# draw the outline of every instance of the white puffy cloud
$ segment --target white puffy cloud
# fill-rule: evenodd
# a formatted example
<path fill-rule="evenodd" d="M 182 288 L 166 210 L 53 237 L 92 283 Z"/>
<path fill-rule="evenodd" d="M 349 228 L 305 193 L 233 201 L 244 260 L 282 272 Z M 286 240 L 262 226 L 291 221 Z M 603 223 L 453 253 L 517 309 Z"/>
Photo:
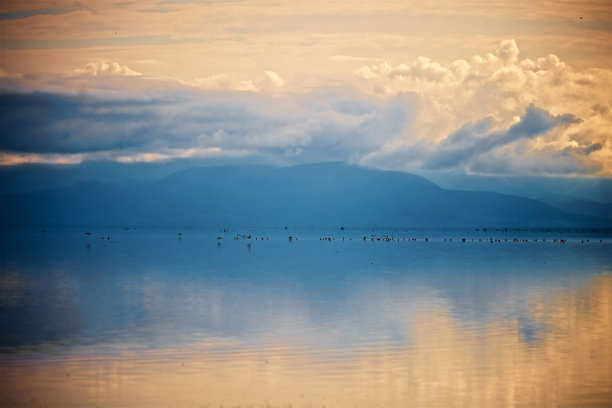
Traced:
<path fill-rule="evenodd" d="M 282 78 L 274 71 L 266 70 L 261 77 L 255 80 L 249 80 L 239 79 L 227 74 L 218 74 L 196 79 L 186 83 L 204 89 L 229 91 L 274 92 L 286 85 L 286 81 Z"/>
<path fill-rule="evenodd" d="M 103 60 L 99 61 L 91 62 L 86 65 L 84 69 L 75 70 L 75 74 L 79 75 L 100 76 L 141 76 L 142 74 L 131 69 L 128 66 L 119 64 L 118 62 L 110 62 Z"/>
<path fill-rule="evenodd" d="M 239 80 L 227 74 L 217 74 L 211 76 L 195 79 L 191 84 L 204 89 L 219 90 L 253 91 L 256 91 L 256 87 L 252 80 Z"/>
<path fill-rule="evenodd" d="M 276 72 L 267 70 L 264 74 L 265 75 L 261 82 L 266 84 L 268 83 L 273 86 L 277 87 L 281 87 L 285 84 L 285 80 L 282 79 Z"/>
<path fill-rule="evenodd" d="M 565 126 L 553 127 L 535 137 L 516 141 L 518 148 L 513 150 L 505 146 L 497 146 L 475 161 L 470 161 L 470 168 L 460 166 L 459 170 L 496 173 L 503 169 L 525 173 L 536 171 L 538 166 L 514 166 L 518 163 L 571 161 L 577 165 L 544 166 L 553 174 L 556 168 L 561 174 L 591 172 L 606 175 L 612 175 L 612 116 L 600 107 L 609 106 L 612 86 L 612 71 L 599 69 L 574 70 L 553 54 L 534 59 L 519 59 L 519 48 L 514 40 L 501 41 L 495 52 L 443 65 L 422 56 L 409 64 L 392 65 L 387 62 L 358 68 L 353 72 L 362 91 L 373 95 L 394 95 L 409 92 L 420 96 L 420 108 L 404 134 L 388 143 L 376 152 L 371 152 L 361 160 L 364 164 L 408 170 L 420 170 L 410 153 L 417 146 L 427 146 L 426 150 L 443 152 L 450 148 L 449 140 L 456 138 L 463 126 L 490 118 L 492 129 L 488 129 L 487 137 L 493 137 L 495 130 L 509 129 L 532 105 L 541 108 L 551 115 L 571 114 L 575 119 Z"/>

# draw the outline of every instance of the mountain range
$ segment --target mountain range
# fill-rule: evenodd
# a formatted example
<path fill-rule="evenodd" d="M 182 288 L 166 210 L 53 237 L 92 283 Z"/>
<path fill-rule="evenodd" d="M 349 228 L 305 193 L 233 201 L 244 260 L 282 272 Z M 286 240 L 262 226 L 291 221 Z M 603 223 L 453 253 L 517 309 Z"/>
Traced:
<path fill-rule="evenodd" d="M 573 213 L 570 200 L 564 209 L 556 208 L 540 200 L 495 192 L 446 189 L 420 176 L 401 172 L 374 170 L 338 163 L 321 163 L 284 167 L 245 165 L 187 168 L 146 180 L 126 180 L 119 182 L 81 181 L 70 186 L 0 195 L 0 225 L 8 226 L 83 225 L 156 225 L 230 227 L 280 227 L 284 226 L 321 227 L 343 226 L 350 227 L 444 227 L 448 228 L 485 227 L 538 228 L 549 227 L 611 228 L 610 204 L 597 203 L 590 216 L 582 202 L 576 204 L 581 214 Z"/>

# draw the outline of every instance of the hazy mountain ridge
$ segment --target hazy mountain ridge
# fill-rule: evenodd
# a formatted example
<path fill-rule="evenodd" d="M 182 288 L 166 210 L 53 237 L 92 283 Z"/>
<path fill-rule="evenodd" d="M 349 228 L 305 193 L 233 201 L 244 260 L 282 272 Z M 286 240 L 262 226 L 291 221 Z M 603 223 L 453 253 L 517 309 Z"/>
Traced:
<path fill-rule="evenodd" d="M 529 227 L 609 227 L 612 222 L 601 218 L 570 214 L 533 199 L 497 193 L 443 189 L 427 179 L 407 173 L 372 170 L 336 163 L 322 163 L 280 168 L 260 165 L 191 168 L 173 173 L 155 181 L 112 183 L 89 182 L 76 184 L 71 187 L 28 193 L 3 195 L 1 199 L 2 215 L 0 221 L 1 225 L 183 225 L 223 227 L 258 226 L 280 227 L 286 225 L 299 226 L 396 227 L 467 227 L 480 226 Z"/>
<path fill-rule="evenodd" d="M 591 200 L 588 200 L 568 195 L 549 195 L 540 199 L 540 201 L 566 212 L 581 214 L 587 214 L 593 216 L 609 219 L 612 219 L 612 203 L 603 203 Z"/>
<path fill-rule="evenodd" d="M 563 177 L 527 177 L 523 176 L 511 177 L 473 175 L 459 174 L 432 174 L 425 176 L 447 189 L 457 189 L 475 191 L 490 191 L 536 199 L 563 211 L 573 213 L 612 219 L 612 179 L 607 178 Z"/>

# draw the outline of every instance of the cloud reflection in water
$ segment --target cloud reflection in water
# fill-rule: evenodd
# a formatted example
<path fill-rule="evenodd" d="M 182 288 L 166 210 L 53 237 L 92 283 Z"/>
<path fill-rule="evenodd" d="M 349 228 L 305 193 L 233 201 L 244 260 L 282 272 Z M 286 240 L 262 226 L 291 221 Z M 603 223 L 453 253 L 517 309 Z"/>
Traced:
<path fill-rule="evenodd" d="M 41 402 L 55 406 L 81 405 L 160 406 L 283 406 L 393 407 L 556 406 L 605 406 L 612 401 L 612 275 L 605 273 L 594 278 L 585 286 L 534 298 L 529 305 L 530 317 L 545 328 L 531 341 L 526 341 L 516 320 L 495 319 L 482 326 L 459 321 L 443 306 L 420 311 L 411 323 L 411 343 L 402 345 L 376 344 L 335 349 L 329 348 L 316 349 L 282 338 L 251 346 L 219 338 L 191 346 L 143 351 L 125 351 L 104 355 L 78 348 L 64 355 L 37 360 L 3 357 L 0 390 L 6 405 L 25 406 Z"/>

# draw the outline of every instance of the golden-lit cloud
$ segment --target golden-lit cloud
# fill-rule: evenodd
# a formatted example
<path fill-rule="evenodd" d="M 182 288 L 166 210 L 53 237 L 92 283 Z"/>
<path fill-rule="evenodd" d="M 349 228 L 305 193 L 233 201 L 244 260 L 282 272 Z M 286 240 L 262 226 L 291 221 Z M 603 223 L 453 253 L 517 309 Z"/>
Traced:
<path fill-rule="evenodd" d="M 267 70 L 258 80 L 240 80 L 227 74 L 219 74 L 196 79 L 185 84 L 205 89 L 218 90 L 249 91 L 256 92 L 262 91 L 265 92 L 273 92 L 286 84 L 285 80 L 279 76 L 276 72 Z"/>
<path fill-rule="evenodd" d="M 29 163 L 52 164 L 77 164 L 83 162 L 83 155 L 79 154 L 74 155 L 56 154 L 20 154 L 0 153 L 0 165 L 16 165 Z"/>
<path fill-rule="evenodd" d="M 81 69 L 75 70 L 75 74 L 80 75 L 103 76 L 139 76 L 143 74 L 132 70 L 128 67 L 124 65 L 121 65 L 117 62 L 97 61 L 95 62 L 91 62 L 86 65 L 85 69 Z"/>
<path fill-rule="evenodd" d="M 137 153 L 117 156 L 112 159 L 122 163 L 131 163 L 148 162 L 167 161 L 175 159 L 198 158 L 223 157 L 241 157 L 249 155 L 251 152 L 247 151 L 231 150 L 224 150 L 218 147 L 210 147 L 206 148 L 173 149 L 165 150 L 161 153 L 156 152 L 144 153 Z"/>
<path fill-rule="evenodd" d="M 612 85 L 612 70 L 596 69 L 577 71 L 552 54 L 532 60 L 519 58 L 519 48 L 514 40 L 501 41 L 497 50 L 484 56 L 476 55 L 467 60 L 456 60 L 447 66 L 420 56 L 412 63 L 393 66 L 386 62 L 362 66 L 354 71 L 354 75 L 362 80 L 361 87 L 365 92 L 387 95 L 412 92 L 422 96 L 423 104 L 412 125 L 405 133 L 363 159 L 363 163 L 389 162 L 390 157 L 397 160 L 395 167 L 415 170 L 414 162 L 402 164 L 402 150 L 420 151 L 414 143 L 420 141 L 433 149 L 441 149 L 452 134 L 467 122 L 475 122 L 484 117 L 491 117 L 499 129 L 513 125 L 531 103 L 544 108 L 549 112 L 558 115 L 570 113 L 577 118 L 570 126 L 550 129 L 545 133 L 509 146 L 494 157 L 490 156 L 482 158 L 496 162 L 507 162 L 507 158 L 521 151 L 524 160 L 514 161 L 515 166 L 505 169 L 509 174 L 531 165 L 539 166 L 535 173 L 557 173 L 553 163 L 544 163 L 557 155 L 565 155 L 566 159 L 577 163 L 576 170 L 585 166 L 602 175 L 612 175 L 612 135 L 608 129 L 612 129 L 612 116 L 598 108 L 609 104 Z M 475 164 L 470 170 L 480 172 Z"/>

